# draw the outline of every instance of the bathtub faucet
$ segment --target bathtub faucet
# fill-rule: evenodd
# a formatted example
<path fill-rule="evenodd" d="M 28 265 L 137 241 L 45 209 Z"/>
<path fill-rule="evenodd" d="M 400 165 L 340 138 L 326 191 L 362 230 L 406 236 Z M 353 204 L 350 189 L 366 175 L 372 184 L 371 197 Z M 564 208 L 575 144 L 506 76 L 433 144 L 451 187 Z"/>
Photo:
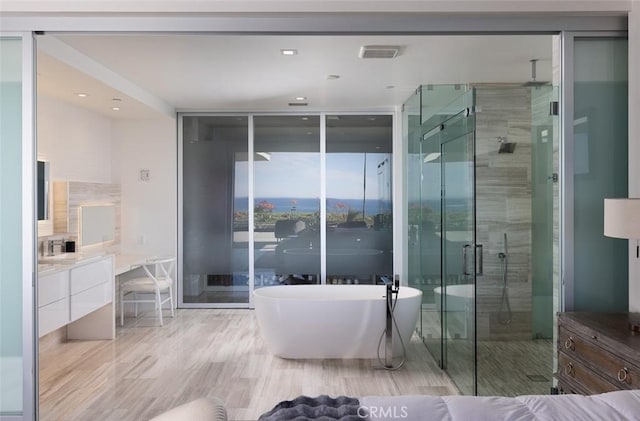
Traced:
<path fill-rule="evenodd" d="M 389 276 L 384 275 L 379 277 L 381 283 L 387 287 L 387 290 L 397 294 L 399 290 L 399 275 L 395 275 L 394 280 L 391 280 Z"/>
<path fill-rule="evenodd" d="M 393 355 L 393 341 L 392 341 L 394 317 L 394 302 L 393 295 L 396 294 L 396 302 L 399 291 L 399 275 L 395 275 L 393 282 L 388 276 L 380 276 L 380 280 L 386 287 L 386 323 L 385 330 L 383 334 L 385 338 L 384 367 L 388 369 L 393 369 L 392 359 Z"/>

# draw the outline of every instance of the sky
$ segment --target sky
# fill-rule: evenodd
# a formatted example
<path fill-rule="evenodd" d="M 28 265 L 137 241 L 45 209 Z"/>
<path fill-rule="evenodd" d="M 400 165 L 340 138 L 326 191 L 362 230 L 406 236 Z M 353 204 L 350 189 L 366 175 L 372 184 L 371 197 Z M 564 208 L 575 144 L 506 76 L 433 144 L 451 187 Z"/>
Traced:
<path fill-rule="evenodd" d="M 255 161 L 254 178 L 254 197 L 277 197 L 316 198 L 320 197 L 320 157 L 318 153 L 289 152 L 273 152 L 269 161 Z M 363 183 L 364 153 L 329 153 L 327 157 L 327 197 L 343 199 L 361 199 L 363 195 Z M 367 187 L 366 198 L 372 200 L 379 199 L 377 166 L 379 162 L 391 155 L 385 154 L 366 153 L 366 181 Z M 236 165 L 236 197 L 248 197 L 247 185 L 247 162 L 238 161 Z"/>

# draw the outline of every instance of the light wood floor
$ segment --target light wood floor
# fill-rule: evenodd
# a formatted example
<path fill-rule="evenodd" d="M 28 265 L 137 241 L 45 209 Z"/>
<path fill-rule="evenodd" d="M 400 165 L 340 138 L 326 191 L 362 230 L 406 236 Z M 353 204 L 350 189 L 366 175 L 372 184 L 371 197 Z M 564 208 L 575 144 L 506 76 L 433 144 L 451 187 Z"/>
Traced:
<path fill-rule="evenodd" d="M 446 374 L 442 373 L 426 349 L 415 336 L 408 347 L 408 359 L 404 368 L 393 372 L 377 369 L 377 361 L 367 360 L 284 360 L 269 354 L 259 332 L 254 310 L 178 310 L 175 319 L 165 318 L 165 327 L 157 327 L 152 316 L 126 320 L 123 328 L 118 327 L 116 341 L 72 341 L 54 345 L 49 342 L 40 350 L 40 420 L 146 420 L 170 408 L 203 396 L 219 397 L 225 404 L 232 420 L 254 420 L 282 400 L 292 399 L 300 395 L 316 396 L 320 394 L 358 396 L 375 395 L 426 394 L 438 395 L 457 394 L 457 390 Z"/>

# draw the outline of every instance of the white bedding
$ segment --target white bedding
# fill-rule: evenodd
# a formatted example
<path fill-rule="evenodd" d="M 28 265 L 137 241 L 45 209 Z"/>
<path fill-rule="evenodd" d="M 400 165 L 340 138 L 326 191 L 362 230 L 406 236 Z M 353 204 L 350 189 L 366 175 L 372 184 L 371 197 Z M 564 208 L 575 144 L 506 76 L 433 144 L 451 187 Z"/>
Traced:
<path fill-rule="evenodd" d="M 628 390 L 588 396 L 576 395 L 536 395 L 513 397 L 433 396 L 369 396 L 360 398 L 360 407 L 367 410 L 371 421 L 393 420 L 416 421 L 436 420 L 441 421 L 498 421 L 502 420 L 519 421 L 640 421 L 640 390 Z"/>

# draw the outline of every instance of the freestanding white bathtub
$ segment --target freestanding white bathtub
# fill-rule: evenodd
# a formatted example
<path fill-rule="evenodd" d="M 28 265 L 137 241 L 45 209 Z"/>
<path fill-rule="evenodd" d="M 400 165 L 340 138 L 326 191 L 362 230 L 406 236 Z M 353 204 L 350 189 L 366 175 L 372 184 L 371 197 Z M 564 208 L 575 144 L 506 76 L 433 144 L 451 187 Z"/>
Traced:
<path fill-rule="evenodd" d="M 293 359 L 334 358 L 378 358 L 378 344 L 386 322 L 386 288 L 380 285 L 288 285 L 261 288 L 254 291 L 254 300 L 257 320 L 269 350 L 279 357 Z M 400 287 L 399 297 L 394 314 L 404 342 L 408 344 L 416 324 L 419 313 L 422 291 L 409 287 Z M 393 333 L 393 346 L 394 356 L 401 355 L 402 349 L 395 327 Z M 384 340 L 380 352 L 384 356 Z"/>

